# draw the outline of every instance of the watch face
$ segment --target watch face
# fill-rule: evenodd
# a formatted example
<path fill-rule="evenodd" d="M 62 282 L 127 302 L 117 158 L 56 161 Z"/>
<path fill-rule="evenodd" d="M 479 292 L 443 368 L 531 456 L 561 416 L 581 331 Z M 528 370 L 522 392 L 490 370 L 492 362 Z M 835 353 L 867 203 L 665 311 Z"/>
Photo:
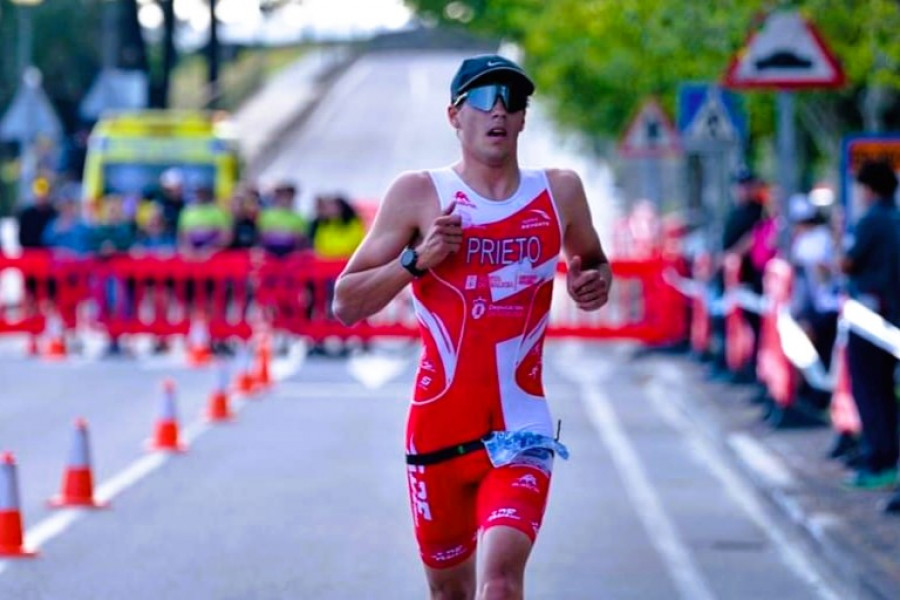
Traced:
<path fill-rule="evenodd" d="M 415 268 L 415 264 L 417 257 L 415 252 L 412 248 L 408 248 L 402 253 L 401 260 L 401 264 L 406 268 Z"/>
<path fill-rule="evenodd" d="M 414 249 L 408 248 L 401 254 L 400 261 L 402 266 L 416 277 L 422 276 L 426 272 L 416 268 L 416 263 L 418 259 L 418 256 Z"/>

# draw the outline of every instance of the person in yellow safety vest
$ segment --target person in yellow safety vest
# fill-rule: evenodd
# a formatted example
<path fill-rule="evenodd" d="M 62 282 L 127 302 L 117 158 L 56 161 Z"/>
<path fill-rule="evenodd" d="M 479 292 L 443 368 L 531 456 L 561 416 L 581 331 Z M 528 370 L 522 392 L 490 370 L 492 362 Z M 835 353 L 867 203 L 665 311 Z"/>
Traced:
<path fill-rule="evenodd" d="M 194 201 L 184 208 L 178 218 L 178 249 L 187 256 L 203 257 L 227 247 L 230 242 L 232 231 L 232 223 L 231 216 L 215 200 L 212 189 L 205 187 L 196 189 Z"/>
<path fill-rule="evenodd" d="M 314 251 L 318 257 L 326 259 L 345 259 L 350 257 L 362 240 L 365 234 L 365 228 L 362 220 L 353 206 L 346 198 L 339 194 L 319 196 L 316 201 L 316 217 L 311 227 L 310 234 Z"/>
<path fill-rule="evenodd" d="M 309 242 L 307 235 L 307 222 L 296 210 L 294 204 L 298 189 L 292 183 L 284 182 L 275 187 L 271 200 L 271 204 L 260 212 L 257 223 L 260 245 L 267 251 L 278 256 L 284 256 L 298 250 L 308 248 Z"/>

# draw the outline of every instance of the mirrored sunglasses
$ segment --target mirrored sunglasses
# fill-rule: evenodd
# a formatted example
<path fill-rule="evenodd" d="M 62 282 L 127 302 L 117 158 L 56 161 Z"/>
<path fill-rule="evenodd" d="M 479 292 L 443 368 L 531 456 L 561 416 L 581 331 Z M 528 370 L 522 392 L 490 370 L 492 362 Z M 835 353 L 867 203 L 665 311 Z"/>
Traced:
<path fill-rule="evenodd" d="M 456 98 L 454 106 L 459 107 L 464 101 L 472 107 L 484 112 L 488 112 L 492 110 L 498 98 L 502 100 L 507 112 L 513 113 L 526 109 L 528 102 L 528 95 L 519 90 L 503 84 L 492 84 L 469 89 Z"/>

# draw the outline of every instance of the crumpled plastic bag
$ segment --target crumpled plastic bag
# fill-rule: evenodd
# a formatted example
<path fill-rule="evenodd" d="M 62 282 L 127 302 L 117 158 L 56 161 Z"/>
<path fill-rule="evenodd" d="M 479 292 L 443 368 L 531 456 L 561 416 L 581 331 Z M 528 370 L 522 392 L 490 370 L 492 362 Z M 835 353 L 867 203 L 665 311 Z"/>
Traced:
<path fill-rule="evenodd" d="M 544 449 L 554 452 L 564 459 L 569 459 L 569 451 L 564 445 L 552 437 L 527 431 L 496 431 L 485 437 L 483 441 L 490 460 L 494 467 L 498 467 L 510 464 L 521 454 L 527 451 L 535 449 Z"/>

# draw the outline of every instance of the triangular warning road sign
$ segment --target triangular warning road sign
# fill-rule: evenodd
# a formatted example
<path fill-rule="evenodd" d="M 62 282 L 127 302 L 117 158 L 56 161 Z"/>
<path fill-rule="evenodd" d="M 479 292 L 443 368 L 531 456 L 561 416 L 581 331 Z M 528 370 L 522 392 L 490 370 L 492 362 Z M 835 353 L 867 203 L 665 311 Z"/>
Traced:
<path fill-rule="evenodd" d="M 638 113 L 631 121 L 619 146 L 620 153 L 627 157 L 655 157 L 678 153 L 681 149 L 680 139 L 677 131 L 668 117 L 656 101 L 651 99 L 644 103 Z"/>
<path fill-rule="evenodd" d="M 788 89 L 838 87 L 845 83 L 845 75 L 840 65 L 813 24 L 794 11 L 775 11 L 767 17 L 761 29 L 752 34 L 742 49 L 733 59 L 727 71 L 723 82 L 725 86 L 735 88 L 781 88 Z"/>

